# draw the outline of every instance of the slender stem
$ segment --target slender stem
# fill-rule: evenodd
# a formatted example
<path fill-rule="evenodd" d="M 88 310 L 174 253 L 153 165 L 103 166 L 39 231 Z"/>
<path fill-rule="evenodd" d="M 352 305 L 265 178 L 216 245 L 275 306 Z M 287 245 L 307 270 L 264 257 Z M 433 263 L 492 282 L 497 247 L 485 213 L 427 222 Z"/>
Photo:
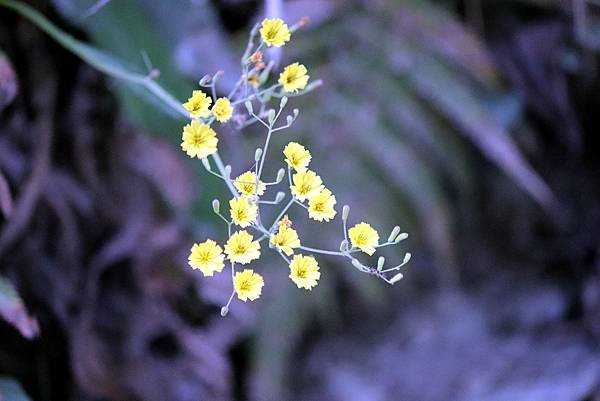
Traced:
<path fill-rule="evenodd" d="M 277 223 L 281 220 L 284 215 L 294 202 L 294 198 L 292 196 L 292 198 L 286 205 L 279 214 L 274 221 L 270 228 L 270 231 L 274 231 L 273 230 L 277 225 Z"/>
<path fill-rule="evenodd" d="M 330 255 L 343 256 L 347 256 L 345 253 L 338 251 L 322 250 L 324 249 L 313 248 L 304 246 L 300 246 L 299 248 L 306 251 L 311 252 L 322 254 Z"/>
<path fill-rule="evenodd" d="M 217 152 L 212 155 L 212 157 L 220 173 L 224 176 L 225 176 L 225 168 L 223 163 L 220 157 L 218 152 Z M 238 192 L 237 191 L 233 185 L 230 179 L 226 179 L 225 181 L 227 186 L 232 194 L 237 197 L 238 196 Z"/>
<path fill-rule="evenodd" d="M 233 290 L 229 298 L 227 304 L 226 302 L 225 308 L 229 309 L 229 307 L 233 299 L 236 292 L 234 291 L 236 290 Z"/>
<path fill-rule="evenodd" d="M 267 137 L 265 143 L 261 157 L 260 166 L 259 166 L 257 175 L 257 179 L 260 180 L 262 173 L 263 168 L 266 157 L 266 155 L 270 141 L 272 133 L 272 126 L 269 126 L 268 129 Z"/>
<path fill-rule="evenodd" d="M 282 251 L 279 250 L 277 251 L 281 257 L 285 260 L 287 264 L 291 264 L 290 263 L 289 257 L 288 259 L 287 256 L 284 255 Z"/>
<path fill-rule="evenodd" d="M 305 205 L 301 202 L 299 201 L 294 197 L 293 199 L 294 203 L 295 203 L 303 207 L 303 208 L 308 210 L 309 207 Z"/>

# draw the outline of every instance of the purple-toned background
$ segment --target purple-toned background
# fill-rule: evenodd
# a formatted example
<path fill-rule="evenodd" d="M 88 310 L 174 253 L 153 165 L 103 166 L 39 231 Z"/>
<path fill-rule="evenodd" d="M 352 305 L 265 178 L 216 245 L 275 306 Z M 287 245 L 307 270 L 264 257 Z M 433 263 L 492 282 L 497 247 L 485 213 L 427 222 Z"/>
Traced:
<path fill-rule="evenodd" d="M 350 224 L 368 220 L 385 238 L 396 224 L 411 235 L 408 240 L 383 252 L 391 265 L 409 251 L 414 255 L 401 281 L 392 287 L 335 258 L 319 257 L 322 275 L 318 286 L 309 292 L 297 288 L 288 278 L 288 267 L 269 252 L 253 267 L 266 277 L 262 297 L 253 303 L 234 302 L 228 318 L 218 315 L 231 290 L 228 272 L 206 279 L 186 265 L 190 245 L 209 236 L 223 242 L 226 232 L 210 208 L 212 198 L 228 201 L 224 185 L 178 149 L 183 122 L 170 115 L 144 90 L 96 71 L 0 1 L 0 317 L 0 400 L 87 401 L 600 401 L 600 144 L 598 140 L 600 8 L 596 1 L 322 0 L 259 1 L 241 0 L 32 0 L 26 2 L 67 33 L 109 53 L 134 70 L 146 72 L 145 58 L 161 73 L 158 82 L 183 101 L 204 74 L 225 71 L 218 90 L 225 95 L 239 78 L 239 59 L 252 26 L 266 15 L 279 16 L 291 24 L 307 16 L 310 20 L 283 49 L 265 54 L 281 66 L 300 60 L 323 86 L 289 103 L 302 111 L 293 128 L 274 137 L 265 174 L 274 177 L 281 164 L 281 148 L 292 139 L 303 143 L 313 151 L 312 167 L 323 177 L 341 205 L 351 204 Z M 235 173 L 247 168 L 265 134 L 258 125 L 238 132 L 231 124 L 218 127 L 220 153 Z M 301 208 L 290 213 L 305 245 L 337 249 L 342 235 L 340 218 L 328 224 L 305 222 Z"/>

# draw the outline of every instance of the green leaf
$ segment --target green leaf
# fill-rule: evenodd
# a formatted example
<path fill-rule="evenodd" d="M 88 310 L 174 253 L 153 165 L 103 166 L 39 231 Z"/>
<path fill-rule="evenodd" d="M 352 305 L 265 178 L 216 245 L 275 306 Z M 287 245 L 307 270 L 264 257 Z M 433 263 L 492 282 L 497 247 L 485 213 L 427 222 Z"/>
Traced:
<path fill-rule="evenodd" d="M 15 287 L 6 279 L 0 277 L 0 317 L 1 317 L 16 328 L 23 336 L 29 339 L 39 336 L 39 327 L 36 320 L 34 318 L 30 317 L 23 302 L 19 296 Z"/>
<path fill-rule="evenodd" d="M 18 381 L 10 377 L 0 376 L 0 401 L 31 401 L 31 399 L 26 393 Z"/>

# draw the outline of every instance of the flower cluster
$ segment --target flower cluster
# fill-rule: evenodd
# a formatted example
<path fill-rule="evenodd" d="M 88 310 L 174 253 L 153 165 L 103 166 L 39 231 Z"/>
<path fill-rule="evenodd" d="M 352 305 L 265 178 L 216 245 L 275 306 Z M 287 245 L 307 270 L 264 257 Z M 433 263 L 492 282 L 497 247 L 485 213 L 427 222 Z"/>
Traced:
<path fill-rule="evenodd" d="M 398 243 L 408 237 L 396 226 L 386 241 L 382 243 L 378 232 L 369 223 L 361 222 L 347 229 L 349 206 L 343 206 L 341 215 L 343 235 L 338 251 L 307 247 L 286 214 L 291 207 L 298 206 L 304 210 L 308 218 L 320 222 L 330 222 L 338 215 L 336 197 L 316 172 L 310 169 L 311 153 L 301 143 L 289 142 L 280 153 L 282 166 L 273 182 L 263 181 L 263 169 L 272 135 L 291 127 L 299 113 L 297 109 L 287 116 L 285 123 L 278 123 L 290 97 L 306 93 L 318 86 L 319 80 L 310 84 L 307 68 L 298 62 L 285 66 L 277 81 L 269 84 L 273 63 L 265 64 L 262 51 L 266 47 L 281 47 L 290 41 L 291 36 L 302 23 L 289 27 L 280 19 L 266 19 L 253 29 L 247 48 L 242 58 L 242 75 L 228 96 L 216 98 L 216 86 L 220 73 L 202 78 L 199 84 L 208 91 L 194 90 L 190 98 L 182 105 L 191 120 L 183 129 L 181 146 L 188 156 L 201 159 L 205 169 L 225 182 L 233 197 L 228 201 L 229 215 L 221 214 L 221 202 L 215 198 L 212 205 L 213 211 L 227 224 L 228 238 L 222 246 L 210 239 L 192 246 L 189 257 L 189 265 L 207 277 L 222 271 L 226 261 L 230 265 L 233 288 L 229 301 L 222 309 L 222 315 L 226 314 L 235 295 L 242 301 L 252 301 L 260 297 L 264 283 L 263 277 L 251 268 L 245 268 L 261 257 L 261 243 L 266 240 L 269 248 L 277 252 L 289 267 L 289 279 L 299 288 L 310 290 L 316 286 L 321 276 L 320 266 L 314 254 L 333 255 L 348 258 L 357 269 L 393 284 L 402 278 L 402 274 L 396 272 L 411 259 L 408 252 L 401 264 L 387 269 L 383 268 L 385 260 L 380 256 L 376 266 L 368 266 L 359 261 L 355 255 L 362 252 L 370 256 L 379 248 Z M 231 179 L 232 167 L 223 165 L 217 150 L 219 137 L 212 127 L 216 121 L 222 124 L 230 122 L 240 129 L 256 123 L 263 125 L 267 132 L 264 146 L 256 150 L 252 167 Z M 287 174 L 289 198 L 271 224 L 265 224 L 261 209 L 266 206 L 278 206 L 287 196 L 285 192 L 278 192 L 273 200 L 264 199 L 270 187 L 281 184 Z M 278 110 L 268 108 L 268 101 L 274 98 L 280 99 Z M 240 271 L 235 268 L 244 264 L 244 269 Z M 257 33 L 261 38 L 255 43 Z"/>

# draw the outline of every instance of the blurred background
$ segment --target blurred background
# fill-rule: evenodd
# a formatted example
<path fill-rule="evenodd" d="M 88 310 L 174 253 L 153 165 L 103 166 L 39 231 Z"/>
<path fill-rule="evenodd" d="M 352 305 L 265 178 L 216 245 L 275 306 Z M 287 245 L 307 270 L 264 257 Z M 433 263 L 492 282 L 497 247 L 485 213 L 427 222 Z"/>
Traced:
<path fill-rule="evenodd" d="M 252 26 L 266 15 L 278 15 L 290 24 L 308 16 L 310 20 L 277 55 L 283 65 L 299 60 L 307 66 L 312 79 L 323 79 L 322 87 L 289 103 L 302 111 L 294 127 L 275 138 L 269 173 L 273 175 L 280 166 L 281 148 L 292 139 L 310 147 L 314 166 L 342 204 L 352 205 L 350 222 L 370 221 L 385 237 L 397 223 L 411 236 L 398 247 L 384 249 L 388 260 L 399 261 L 407 250 L 414 254 L 402 281 L 392 287 L 337 259 L 321 258 L 322 278 L 312 293 L 295 288 L 280 258 L 263 258 L 255 267 L 267 281 L 260 300 L 250 303 L 235 302 L 228 318 L 218 315 L 230 292 L 228 274 L 206 279 L 188 269 L 186 260 L 191 244 L 208 236 L 223 241 L 226 231 L 209 206 L 212 198 L 228 199 L 223 184 L 179 150 L 182 122 L 168 112 L 144 89 L 100 73 L 5 4 L 0 0 L 0 374 L 0 401 L 85 401 L 596 401 L 600 400 L 600 90 L 600 2 L 591 0 L 296 0 L 282 1 L 234 0 L 26 0 L 27 4 L 48 18 L 57 29 L 110 54 L 119 64 L 145 75 L 152 67 L 161 71 L 157 82 L 183 102 L 204 74 L 225 71 L 218 90 L 225 95 L 239 77 L 239 61 Z M 218 128 L 222 157 L 237 171 L 247 168 L 255 149 L 265 140 L 260 126 L 238 132 L 228 125 Z M 298 225 L 311 244 L 336 249 L 340 240 L 339 219 L 328 225 Z"/>

